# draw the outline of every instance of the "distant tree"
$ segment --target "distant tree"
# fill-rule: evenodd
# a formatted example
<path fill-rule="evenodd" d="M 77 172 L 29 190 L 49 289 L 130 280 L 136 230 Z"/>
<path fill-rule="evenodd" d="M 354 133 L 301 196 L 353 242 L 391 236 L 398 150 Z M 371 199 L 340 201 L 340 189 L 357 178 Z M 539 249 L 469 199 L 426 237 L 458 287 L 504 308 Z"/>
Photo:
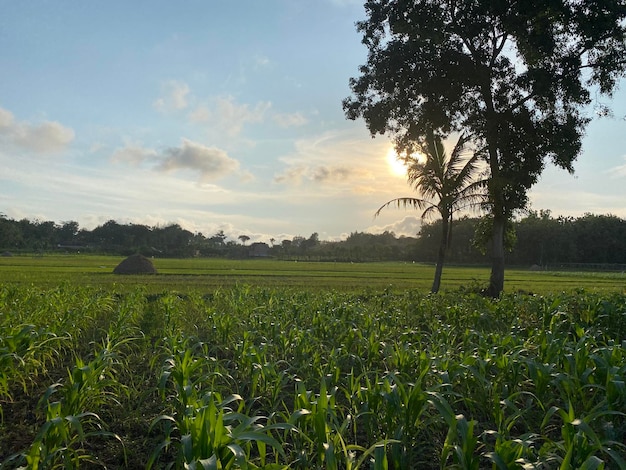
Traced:
<path fill-rule="evenodd" d="M 96 245 L 102 250 L 118 254 L 130 254 L 128 251 L 128 241 L 126 232 L 123 225 L 118 224 L 115 220 L 111 219 L 103 224 L 93 229 L 89 237 L 90 241 Z"/>
<path fill-rule="evenodd" d="M 606 215 L 596 215 L 587 213 L 575 220 L 573 234 L 577 247 L 579 262 L 584 263 L 626 263 L 626 221 L 610 214 Z"/>
<path fill-rule="evenodd" d="M 237 237 L 242 243 L 245 247 L 245 245 L 250 239 L 250 237 L 246 235 L 241 235 Z"/>
<path fill-rule="evenodd" d="M 22 247 L 39 251 L 51 248 L 56 246 L 58 242 L 57 231 L 57 225 L 52 221 L 44 221 L 36 220 L 31 222 L 27 219 L 22 219 L 17 223 L 21 234 L 21 243 Z"/>
<path fill-rule="evenodd" d="M 60 243 L 72 244 L 75 238 L 79 232 L 79 226 L 78 222 L 74 221 L 67 221 L 63 222 L 60 228 L 58 228 L 58 235 Z"/>
<path fill-rule="evenodd" d="M 302 241 L 300 244 L 301 249 L 304 251 L 308 250 L 317 246 L 320 244 L 318 232 L 314 232 L 308 239 Z"/>
<path fill-rule="evenodd" d="M 581 138 L 590 119 L 584 110 L 592 101 L 592 93 L 611 95 L 626 68 L 626 7 L 623 0 L 456 1 L 448 0 L 366 0 L 367 18 L 356 25 L 369 52 L 366 64 L 359 68 L 361 76 L 350 80 L 352 95 L 342 103 L 348 119 L 364 118 L 371 134 L 392 134 L 398 152 L 413 151 L 423 143 L 430 128 L 445 135 L 455 131 L 467 132 L 486 149 L 484 155 L 490 172 L 488 189 L 492 223 L 490 296 L 498 296 L 504 287 L 504 245 L 505 227 L 515 211 L 526 206 L 528 189 L 535 185 L 548 160 L 572 173 L 574 161 L 581 151 Z"/>
<path fill-rule="evenodd" d="M 208 239 L 209 244 L 214 248 L 221 248 L 225 245 L 225 241 L 227 237 L 224 233 L 224 232 L 225 231 L 221 230 L 215 234 Z"/>
<path fill-rule="evenodd" d="M 19 225 L 16 221 L 7 219 L 5 215 L 1 213 L 0 218 L 0 249 L 16 249 L 22 242 L 22 233 Z"/>
<path fill-rule="evenodd" d="M 154 253 L 153 247 L 155 243 L 153 239 L 153 232 L 150 227 L 142 224 L 131 224 L 124 229 L 128 235 L 130 243 L 130 251 L 134 253 L 142 253 L 146 256 Z"/>
<path fill-rule="evenodd" d="M 154 247 L 161 251 L 165 256 L 184 257 L 189 256 L 193 254 L 193 248 L 192 241 L 194 237 L 193 233 L 183 228 L 178 224 L 171 224 L 164 227 L 158 227 L 153 229 L 152 234 L 152 238 L 154 241 Z"/>
<path fill-rule="evenodd" d="M 291 247 L 296 249 L 300 249 L 302 245 L 306 240 L 307 239 L 302 236 L 297 235 L 299 236 L 293 236 L 291 243 Z"/>
<path fill-rule="evenodd" d="M 442 140 L 431 132 L 423 148 L 425 160 L 410 156 L 405 158 L 408 170 L 408 180 L 415 190 L 422 197 L 403 197 L 390 200 L 378 209 L 375 215 L 378 216 L 383 209 L 390 206 L 409 207 L 422 210 L 421 219 L 430 217 L 437 213 L 442 219 L 442 229 L 434 278 L 431 290 L 434 294 L 439 291 L 443 267 L 447 250 L 450 244 L 452 224 L 454 213 L 480 203 L 484 201 L 484 181 L 476 181 L 479 157 L 479 153 L 473 153 L 469 158 L 465 153 L 468 137 L 461 135 L 448 158 Z"/>

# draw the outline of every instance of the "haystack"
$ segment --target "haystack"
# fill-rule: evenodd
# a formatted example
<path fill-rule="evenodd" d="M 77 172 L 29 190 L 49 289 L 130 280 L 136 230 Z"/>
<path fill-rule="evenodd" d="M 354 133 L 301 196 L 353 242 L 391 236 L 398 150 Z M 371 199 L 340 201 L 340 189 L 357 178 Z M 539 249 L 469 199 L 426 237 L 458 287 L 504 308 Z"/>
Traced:
<path fill-rule="evenodd" d="M 156 274 L 157 271 L 150 259 L 147 258 L 140 254 L 136 254 L 130 256 L 117 265 L 113 272 L 115 274 Z"/>

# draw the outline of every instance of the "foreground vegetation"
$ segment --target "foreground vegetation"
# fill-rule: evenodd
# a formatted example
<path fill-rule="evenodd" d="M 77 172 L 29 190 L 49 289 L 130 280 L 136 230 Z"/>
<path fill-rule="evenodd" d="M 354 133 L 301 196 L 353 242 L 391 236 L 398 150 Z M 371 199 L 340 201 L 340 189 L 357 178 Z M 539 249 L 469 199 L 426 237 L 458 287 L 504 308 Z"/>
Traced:
<path fill-rule="evenodd" d="M 508 294 L 496 302 L 460 289 L 437 295 L 377 289 L 352 291 L 236 286 L 208 291 L 177 292 L 171 289 L 157 293 L 135 286 L 89 287 L 64 283 L 53 287 L 4 283 L 0 290 L 0 460 L 5 468 L 105 467 L 116 468 L 346 468 L 626 468 L 626 295 L 622 292 L 593 293 L 580 290 L 556 295 Z"/>

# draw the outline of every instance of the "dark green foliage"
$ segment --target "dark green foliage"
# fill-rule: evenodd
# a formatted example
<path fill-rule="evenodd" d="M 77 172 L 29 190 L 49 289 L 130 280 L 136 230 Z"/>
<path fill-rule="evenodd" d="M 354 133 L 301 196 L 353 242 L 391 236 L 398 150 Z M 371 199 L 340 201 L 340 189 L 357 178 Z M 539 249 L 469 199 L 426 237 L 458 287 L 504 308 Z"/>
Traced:
<path fill-rule="evenodd" d="M 600 215 L 586 214 L 581 217 L 552 217 L 550 211 L 531 212 L 525 217 L 509 223 L 506 260 L 510 265 L 530 267 L 534 265 L 549 269 L 557 269 L 561 267 L 594 268 L 603 265 L 604 269 L 623 271 L 626 264 L 626 220 L 610 215 Z M 452 235 L 453 241 L 450 247 L 448 256 L 451 263 L 485 263 L 482 249 L 490 247 L 485 243 L 490 235 L 481 231 L 481 219 L 465 217 L 455 222 Z M 423 226 L 415 246 L 414 258 L 423 261 L 434 261 L 437 248 L 437 241 L 441 228 L 440 222 L 436 221 L 431 224 Z"/>
<path fill-rule="evenodd" d="M 367 290 L 346 293 L 240 286 L 203 295 L 199 293 L 147 295 L 141 288 L 129 293 L 63 286 L 53 289 L 0 287 L 0 312 L 14 312 L 0 317 L 0 345 L 10 357 L 4 377 L 10 389 L 22 392 L 0 396 L 0 405 L 11 410 L 0 424 L 0 459 L 8 469 L 39 458 L 51 467 L 75 468 L 79 462 L 98 462 L 110 468 L 135 468 L 192 465 L 237 468 L 247 464 L 272 468 L 474 468 L 559 467 L 620 468 L 624 461 L 626 430 L 626 296 L 622 293 L 601 295 L 580 291 L 545 296 L 505 295 L 496 302 L 468 292 L 454 291 L 436 295 Z M 29 411 L 33 402 L 41 402 L 35 414 Z M 39 377 L 27 378 L 36 365 Z M 67 338 L 60 342 L 45 342 L 52 337 Z"/>

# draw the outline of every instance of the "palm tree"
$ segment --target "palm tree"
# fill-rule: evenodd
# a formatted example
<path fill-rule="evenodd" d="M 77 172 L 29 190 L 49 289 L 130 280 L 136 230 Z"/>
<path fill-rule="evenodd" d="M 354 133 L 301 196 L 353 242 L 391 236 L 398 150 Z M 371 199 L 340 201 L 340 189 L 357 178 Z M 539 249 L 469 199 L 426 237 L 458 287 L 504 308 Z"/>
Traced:
<path fill-rule="evenodd" d="M 470 158 L 466 157 L 466 146 L 470 140 L 469 136 L 461 135 L 450 156 L 446 155 L 441 138 L 430 132 L 423 150 L 427 160 L 423 161 L 411 156 L 404 158 L 407 168 L 408 183 L 423 197 L 404 197 L 390 200 L 378 209 L 375 216 L 379 215 L 382 209 L 389 206 L 412 207 L 423 211 L 421 216 L 423 220 L 437 213 L 442 217 L 442 234 L 438 254 L 435 275 L 431 290 L 434 294 L 439 291 L 445 256 L 451 240 L 452 219 L 455 212 L 468 207 L 473 207 L 485 201 L 485 180 L 477 180 L 476 176 L 480 156 L 480 152 L 474 152 Z"/>

